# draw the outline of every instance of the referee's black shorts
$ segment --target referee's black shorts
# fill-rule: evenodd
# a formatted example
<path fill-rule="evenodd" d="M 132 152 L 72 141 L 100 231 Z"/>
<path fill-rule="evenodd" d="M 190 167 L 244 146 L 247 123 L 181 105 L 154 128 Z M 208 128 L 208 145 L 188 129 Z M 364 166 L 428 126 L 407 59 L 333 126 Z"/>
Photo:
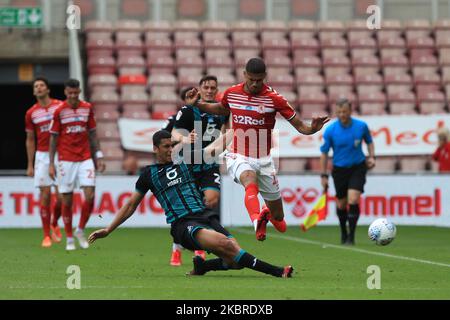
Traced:
<path fill-rule="evenodd" d="M 335 187 L 336 192 L 336 196 L 339 200 L 347 197 L 347 193 L 349 189 L 359 190 L 362 194 L 364 191 L 364 187 L 366 180 L 367 167 L 365 161 L 357 165 L 348 168 L 344 167 L 338 167 L 334 166 L 332 171 L 332 175 Z"/>
<path fill-rule="evenodd" d="M 208 214 L 209 209 L 206 209 L 205 212 L 196 214 L 190 214 L 180 218 L 171 224 L 171 234 L 175 243 L 180 244 L 185 248 L 191 250 L 204 250 L 196 240 L 195 238 L 195 234 L 198 230 L 203 229 L 208 229 L 213 230 L 222 234 L 229 238 L 234 238 L 220 223 L 216 215 Z"/>

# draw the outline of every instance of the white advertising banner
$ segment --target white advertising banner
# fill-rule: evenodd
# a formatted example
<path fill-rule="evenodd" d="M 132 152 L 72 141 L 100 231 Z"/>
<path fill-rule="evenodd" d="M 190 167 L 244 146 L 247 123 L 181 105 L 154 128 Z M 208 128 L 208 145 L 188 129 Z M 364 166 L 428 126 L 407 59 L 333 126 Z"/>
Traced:
<path fill-rule="evenodd" d="M 355 117 L 366 122 L 371 132 L 375 144 L 376 156 L 401 155 L 409 155 L 432 154 L 436 148 L 437 142 L 436 129 L 441 126 L 450 127 L 450 115 L 432 115 L 422 116 L 419 115 L 415 116 L 371 116 L 359 117 Z M 319 132 L 310 136 L 299 134 L 285 119 L 277 119 L 274 135 L 274 141 L 278 146 L 278 153 L 280 157 L 320 157 L 320 147 L 323 142 L 322 136 L 326 127 L 336 120 L 332 120 Z M 366 146 L 363 146 L 363 150 L 366 151 Z"/>
<path fill-rule="evenodd" d="M 406 176 L 401 175 L 375 176 L 369 175 L 365 186 L 365 192 L 361 199 L 361 213 L 359 224 L 370 224 L 375 218 L 384 217 L 399 225 L 421 225 L 444 226 L 450 227 L 450 176 L 416 176 L 412 175 Z M 312 208 L 315 202 L 321 194 L 320 176 L 279 176 L 278 178 L 283 199 L 285 218 L 288 225 L 298 227 Z M 244 188 L 235 184 L 233 180 L 227 176 L 222 179 L 222 191 L 222 223 L 227 226 L 251 226 L 250 220 L 244 204 Z M 330 197 L 327 219 L 319 223 L 323 225 L 338 225 L 334 195 L 335 193 L 332 179 L 330 179 Z"/>
<path fill-rule="evenodd" d="M 120 118 L 118 122 L 122 146 L 126 149 L 129 150 L 145 152 L 153 152 L 153 148 L 152 137 L 155 132 L 159 130 L 164 126 L 165 122 L 164 120 L 144 120 L 132 119 Z"/>
<path fill-rule="evenodd" d="M 373 176 L 369 174 L 365 187 L 366 191 L 362 198 L 360 224 L 368 224 L 378 217 L 387 217 L 397 224 L 416 225 L 450 226 L 450 177 L 433 175 L 426 176 L 402 175 Z M 42 227 L 39 212 L 39 192 L 33 186 L 32 179 L 23 177 L 1 177 L 0 182 L 0 228 Z M 282 192 L 285 214 L 288 225 L 298 227 L 321 193 L 320 180 L 319 176 L 279 176 L 279 181 Z M 101 176 L 97 178 L 96 197 L 94 211 L 88 223 L 88 227 L 102 227 L 110 224 L 118 210 L 125 204 L 133 191 L 137 177 L 107 177 Z M 222 223 L 226 226 L 250 226 L 250 221 L 244 203 L 244 188 L 236 184 L 229 176 L 224 176 L 222 180 L 221 202 L 222 206 Z M 125 222 L 124 226 L 135 227 L 167 227 L 163 210 L 152 194 L 148 193 L 134 215 Z M 327 219 L 319 224 L 326 225 L 338 225 L 335 210 L 335 200 L 331 197 L 329 204 L 329 211 Z M 82 192 L 77 190 L 74 194 L 74 227 L 78 223 L 82 202 Z M 334 186 L 330 179 L 330 196 L 334 195 Z"/>
<path fill-rule="evenodd" d="M 432 154 L 436 148 L 437 140 L 436 129 L 441 126 L 450 127 L 450 115 L 423 115 L 411 116 L 374 116 L 356 117 L 367 123 L 371 131 L 374 140 L 377 156 L 400 155 L 409 155 Z M 318 133 L 309 136 L 300 134 L 284 119 L 277 119 L 273 136 L 274 146 L 273 155 L 283 157 L 320 157 L 320 152 L 319 148 L 323 142 L 322 135 L 328 124 Z M 165 120 L 149 120 L 119 119 L 119 126 L 122 144 L 125 149 L 146 152 L 152 152 L 152 135 L 164 126 Z"/>
<path fill-rule="evenodd" d="M 39 189 L 33 187 L 33 181 L 31 178 L 19 177 L 1 177 L 0 182 L 0 228 L 41 227 L 41 221 L 39 213 Z M 109 177 L 99 176 L 96 181 L 96 194 L 94 211 L 88 223 L 88 227 L 103 227 L 109 225 L 118 211 L 128 200 L 135 188 L 137 177 Z M 164 213 L 162 209 L 154 196 L 149 191 L 133 216 L 124 223 L 125 226 L 134 227 L 162 227 L 167 226 Z M 78 225 L 83 198 L 82 190 L 76 190 L 74 194 L 74 210 L 73 223 L 74 227 Z M 63 226 L 62 217 L 59 222 L 60 226 Z"/>

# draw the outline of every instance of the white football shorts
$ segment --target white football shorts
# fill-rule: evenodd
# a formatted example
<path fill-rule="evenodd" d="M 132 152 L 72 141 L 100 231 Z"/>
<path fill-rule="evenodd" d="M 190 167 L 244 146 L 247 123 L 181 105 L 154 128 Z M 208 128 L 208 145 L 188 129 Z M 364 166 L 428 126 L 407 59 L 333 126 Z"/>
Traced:
<path fill-rule="evenodd" d="M 86 160 L 78 162 L 59 161 L 57 165 L 57 177 L 59 192 L 62 193 L 68 193 L 73 192 L 75 188 L 80 187 L 91 186 L 95 186 L 95 168 L 93 160 L 91 158 Z"/>
<path fill-rule="evenodd" d="M 233 178 L 235 182 L 240 184 L 240 177 L 243 172 L 248 170 L 256 172 L 260 194 L 265 200 L 272 201 L 280 199 L 281 195 L 277 178 L 275 166 L 272 158 L 270 155 L 262 158 L 253 158 L 244 156 L 240 154 L 230 152 L 225 154 L 225 156 L 228 174 Z"/>
<path fill-rule="evenodd" d="M 34 187 L 46 187 L 56 185 L 56 181 L 52 180 L 49 175 L 49 167 L 50 161 L 48 152 L 36 151 L 35 155 L 34 172 Z M 57 164 L 57 153 L 55 156 L 55 167 Z"/>

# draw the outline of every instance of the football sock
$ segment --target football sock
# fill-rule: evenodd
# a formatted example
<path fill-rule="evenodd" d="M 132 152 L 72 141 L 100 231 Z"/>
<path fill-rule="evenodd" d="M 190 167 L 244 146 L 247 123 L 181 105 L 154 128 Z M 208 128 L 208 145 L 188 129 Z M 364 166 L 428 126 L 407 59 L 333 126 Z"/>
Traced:
<path fill-rule="evenodd" d="M 50 211 L 50 206 L 41 206 L 40 209 L 40 214 L 42 222 L 44 235 L 45 237 L 50 236 L 50 220 L 51 216 Z"/>
<path fill-rule="evenodd" d="M 231 269 L 222 259 L 218 258 L 214 259 L 205 260 L 203 263 L 203 267 L 205 272 L 214 271 L 228 270 Z"/>
<path fill-rule="evenodd" d="M 64 204 L 61 205 L 61 209 L 64 225 L 64 227 L 66 235 L 67 238 L 71 238 L 73 237 L 72 232 L 72 207 Z"/>
<path fill-rule="evenodd" d="M 79 223 L 79 229 L 84 229 L 90 217 L 93 207 L 94 204 L 92 200 L 92 202 L 84 201 L 83 203 L 80 220 Z"/>
<path fill-rule="evenodd" d="M 172 251 L 181 251 L 183 248 L 181 245 L 174 243 L 173 242 Z"/>
<path fill-rule="evenodd" d="M 260 205 L 259 201 L 258 196 L 259 189 L 257 184 L 253 183 L 250 183 L 245 189 L 245 205 L 249 214 L 250 218 L 252 222 L 257 219 L 260 213 Z"/>
<path fill-rule="evenodd" d="M 52 226 L 55 227 L 58 225 L 58 221 L 61 215 L 61 202 L 57 201 L 54 206 L 53 209 L 52 222 Z"/>
<path fill-rule="evenodd" d="M 349 206 L 349 210 L 348 217 L 350 230 L 349 235 L 351 239 L 354 239 L 355 232 L 357 224 L 360 214 L 360 208 L 358 204 L 352 204 L 350 205 Z"/>
<path fill-rule="evenodd" d="M 240 249 L 239 253 L 234 257 L 234 261 L 241 267 L 245 267 L 264 273 L 272 275 L 277 277 L 281 277 L 285 268 L 283 268 L 272 265 L 260 260 L 248 253 L 244 249 Z"/>
<path fill-rule="evenodd" d="M 347 214 L 348 216 L 347 211 L 346 209 L 341 209 L 337 208 L 337 214 L 339 221 L 342 235 L 346 237 L 347 237 Z"/>

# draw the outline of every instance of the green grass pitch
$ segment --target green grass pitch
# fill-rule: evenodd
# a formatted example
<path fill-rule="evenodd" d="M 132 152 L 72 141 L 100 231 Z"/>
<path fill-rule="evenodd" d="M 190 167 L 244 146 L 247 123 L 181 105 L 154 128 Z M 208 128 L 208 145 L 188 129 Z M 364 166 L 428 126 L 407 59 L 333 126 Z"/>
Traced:
<path fill-rule="evenodd" d="M 192 268 L 192 252 L 183 251 L 183 265 L 179 267 L 169 267 L 171 240 L 168 228 L 139 229 L 120 228 L 107 238 L 98 241 L 87 250 L 78 249 L 72 252 L 65 252 L 63 243 L 54 245 L 49 249 L 40 248 L 41 229 L 0 229 L 0 299 L 168 299 L 172 300 L 193 299 L 205 300 L 214 299 L 281 299 L 286 300 L 309 299 L 450 299 L 450 229 L 433 227 L 414 227 L 398 226 L 397 238 L 389 246 L 380 247 L 370 242 L 367 236 L 367 226 L 359 226 L 357 231 L 356 246 L 352 247 L 338 245 L 339 232 L 337 227 L 318 226 L 303 234 L 297 227 L 290 227 L 284 235 L 269 227 L 267 240 L 262 243 L 256 240 L 251 228 L 229 228 L 242 247 L 257 257 L 273 264 L 282 265 L 292 264 L 296 270 L 292 279 L 275 278 L 249 269 L 222 272 L 212 272 L 200 277 L 188 277 L 184 274 Z M 66 272 L 69 265 L 79 265 L 81 273 L 81 290 L 70 290 L 65 286 L 69 276 Z M 368 290 L 367 281 L 372 274 L 366 271 L 370 265 L 379 265 L 381 274 L 381 289 Z"/>

